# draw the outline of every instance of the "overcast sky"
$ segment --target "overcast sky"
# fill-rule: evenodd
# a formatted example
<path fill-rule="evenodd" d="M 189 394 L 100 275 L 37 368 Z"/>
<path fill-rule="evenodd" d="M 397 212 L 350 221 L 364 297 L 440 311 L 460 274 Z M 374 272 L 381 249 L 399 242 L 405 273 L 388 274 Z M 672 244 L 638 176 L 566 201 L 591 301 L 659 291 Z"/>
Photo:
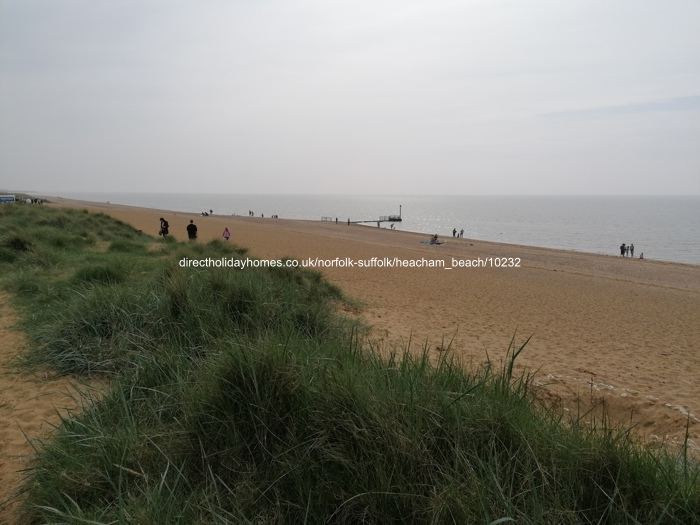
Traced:
<path fill-rule="evenodd" d="M 373 194 L 491 194 L 700 195 L 700 2 L 696 0 L 395 0 L 312 1 L 246 0 L 209 1 L 0 0 L 0 187 L 52 192 L 69 191 Z"/>

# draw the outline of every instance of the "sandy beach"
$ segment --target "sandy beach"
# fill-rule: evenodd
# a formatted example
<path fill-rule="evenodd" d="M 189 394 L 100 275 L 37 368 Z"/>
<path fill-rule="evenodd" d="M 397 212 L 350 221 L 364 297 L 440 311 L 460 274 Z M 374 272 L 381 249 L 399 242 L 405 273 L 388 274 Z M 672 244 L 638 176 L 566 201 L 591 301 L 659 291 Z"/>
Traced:
<path fill-rule="evenodd" d="M 689 423 L 690 446 L 697 450 L 700 445 L 700 325 L 700 267 L 679 264 L 448 238 L 440 245 L 423 244 L 427 235 L 343 223 L 296 221 L 281 219 L 200 215 L 52 198 L 53 206 L 65 206 L 106 213 L 154 236 L 158 234 L 159 216 L 168 219 L 172 236 L 185 241 L 187 225 L 192 218 L 198 228 L 199 244 L 220 238 L 225 226 L 232 232 L 231 242 L 247 248 L 251 256 L 263 259 L 322 259 L 354 262 L 356 266 L 316 268 L 362 306 L 358 314 L 373 328 L 373 339 L 386 349 L 409 343 L 415 352 L 426 348 L 436 356 L 448 351 L 468 365 L 490 360 L 502 362 L 512 338 L 518 345 L 531 338 L 518 363 L 519 370 L 535 371 L 541 397 L 574 414 L 594 406 L 598 415 L 605 408 L 613 421 L 626 425 L 635 424 L 635 433 L 646 442 L 682 443 Z M 12 405 L 14 392 L 3 385 L 3 402 Z M 379 263 L 398 260 L 415 267 L 388 267 Z M 42 421 L 46 414 L 37 410 L 34 418 Z M 232 268 L 218 268 L 214 271 L 246 271 Z M 486 266 L 473 266 L 480 259 Z"/>
<path fill-rule="evenodd" d="M 351 297 L 364 304 L 361 315 L 374 329 L 375 337 L 387 344 L 410 344 L 417 352 L 426 344 L 432 353 L 448 350 L 468 362 L 502 359 L 514 334 L 518 344 L 532 337 L 518 364 L 536 371 L 540 382 L 570 410 L 578 403 L 604 402 L 616 421 L 638 421 L 643 439 L 682 441 L 689 413 L 692 439 L 700 441 L 700 384 L 695 376 L 700 369 L 700 267 L 696 266 L 449 238 L 440 245 L 424 245 L 429 236 L 369 226 L 252 217 L 208 216 L 152 210 L 115 205 L 60 200 L 54 205 L 77 207 L 107 213 L 149 234 L 156 235 L 161 215 L 169 221 L 171 234 L 184 241 L 190 218 L 198 225 L 200 243 L 220 238 L 225 226 L 232 231 L 232 241 L 249 249 L 252 256 L 265 259 L 283 258 L 363 261 L 370 266 L 317 268 Z M 378 267 L 379 261 L 395 260 L 423 262 L 423 267 Z M 465 264 L 478 259 L 486 260 L 486 267 L 452 267 L 455 259 Z M 445 267 L 425 267 L 440 260 Z"/>

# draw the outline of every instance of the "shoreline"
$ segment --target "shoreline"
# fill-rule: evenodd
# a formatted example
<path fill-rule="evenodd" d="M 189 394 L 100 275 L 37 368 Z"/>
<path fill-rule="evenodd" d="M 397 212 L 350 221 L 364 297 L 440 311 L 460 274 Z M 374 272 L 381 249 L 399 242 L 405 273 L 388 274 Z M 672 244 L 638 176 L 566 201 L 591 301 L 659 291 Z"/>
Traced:
<path fill-rule="evenodd" d="M 479 364 L 489 357 L 495 364 L 504 359 L 511 340 L 518 344 L 533 336 L 515 367 L 521 371 L 535 371 L 545 398 L 573 414 L 588 406 L 599 416 L 604 409 L 612 421 L 638 424 L 635 431 L 644 441 L 682 443 L 688 421 L 692 448 L 700 449 L 700 386 L 696 379 L 700 366 L 700 333 L 693 329 L 700 317 L 700 266 L 523 246 L 448 237 L 442 245 L 423 245 L 427 235 L 387 229 L 311 221 L 194 214 L 65 199 L 49 205 L 107 213 L 157 238 L 158 218 L 163 215 L 170 223 L 172 236 L 185 240 L 185 226 L 191 218 L 198 226 L 200 244 L 219 238 L 224 227 L 231 229 L 233 243 L 248 249 L 251 256 L 263 259 L 297 258 L 349 259 L 389 258 L 439 260 L 463 260 L 481 257 L 521 258 L 520 268 L 366 268 L 326 267 L 317 270 L 362 305 L 361 318 L 373 328 L 373 338 L 381 348 L 425 349 L 435 358 L 446 351 L 464 363 Z M 211 271 L 242 271 L 217 269 Z"/>
<path fill-rule="evenodd" d="M 195 219 L 230 219 L 236 221 L 265 221 L 272 220 L 284 222 L 307 224 L 325 224 L 321 221 L 306 219 L 282 218 L 276 219 L 256 217 L 250 217 L 243 215 L 217 215 L 203 216 L 199 213 L 105 202 L 95 201 L 89 201 L 36 194 L 38 198 L 50 200 L 49 204 L 61 204 L 71 207 L 87 207 L 130 210 L 153 211 L 189 217 Z M 603 253 L 553 248 L 531 245 L 465 238 L 456 238 L 444 236 L 441 241 L 460 243 L 464 242 L 486 246 L 490 245 L 504 249 L 522 249 L 556 253 L 564 255 L 576 255 L 598 257 L 617 260 L 616 259 L 637 261 L 644 264 L 648 263 L 700 269 L 700 264 L 695 264 L 649 258 L 639 259 L 639 257 L 625 257 Z M 392 235 L 402 235 L 419 236 L 423 238 L 431 236 L 432 232 L 417 232 L 406 230 L 392 230 Z M 391 230 L 385 227 L 378 228 L 363 224 L 350 223 L 353 226 L 363 228 L 373 231 L 380 230 Z M 337 225 L 333 223 L 324 223 L 336 226 L 347 226 L 346 222 L 340 220 Z M 60 201 L 54 201 L 50 199 L 60 199 Z"/>
<path fill-rule="evenodd" d="M 590 255 L 599 255 L 613 257 L 619 257 L 619 250 L 616 246 L 601 246 L 597 243 L 589 244 L 586 249 L 580 250 L 578 245 L 572 245 L 571 243 L 549 242 L 537 235 L 533 238 L 528 239 L 516 234 L 516 240 L 504 242 L 498 235 L 491 235 L 489 239 L 468 238 L 474 242 L 504 244 L 509 246 L 534 248 L 538 247 L 543 249 L 576 253 Z M 158 209 L 165 212 L 185 214 L 190 213 L 196 217 L 201 217 L 201 211 L 192 212 L 153 206 L 149 203 L 127 204 L 116 204 L 105 199 L 94 200 L 94 196 L 87 200 L 80 198 L 41 195 L 35 194 L 48 199 L 62 199 L 68 201 L 83 202 L 101 206 L 124 206 L 141 209 Z M 637 259 L 642 251 L 647 254 L 646 260 L 694 266 L 700 266 L 700 262 L 695 258 L 684 255 L 677 257 L 667 251 L 661 250 L 661 255 L 665 254 L 667 258 L 650 257 L 649 250 L 653 250 L 653 246 L 647 246 L 648 250 L 638 248 L 636 257 L 626 257 L 632 259 Z M 417 224 L 412 225 L 417 228 L 413 230 L 404 230 L 405 221 L 400 229 L 396 231 L 429 235 L 441 232 L 439 227 L 434 231 L 424 230 Z M 321 217 L 303 218 L 293 218 L 285 217 L 285 220 L 317 222 Z M 225 217 L 242 217 L 247 218 L 247 214 L 241 213 L 237 215 L 218 215 Z M 445 232 L 443 239 L 450 239 L 451 227 L 449 232 Z M 259 198 L 259 194 L 249 196 Z M 371 228 L 375 226 L 362 225 Z"/>

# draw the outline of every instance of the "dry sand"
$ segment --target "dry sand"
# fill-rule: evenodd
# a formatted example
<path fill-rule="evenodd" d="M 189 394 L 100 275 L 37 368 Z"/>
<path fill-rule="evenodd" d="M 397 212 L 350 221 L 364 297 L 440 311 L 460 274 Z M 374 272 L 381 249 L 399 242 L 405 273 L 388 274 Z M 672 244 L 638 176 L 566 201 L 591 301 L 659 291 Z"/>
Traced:
<path fill-rule="evenodd" d="M 574 413 L 595 406 L 599 415 L 603 406 L 614 422 L 637 425 L 635 432 L 644 441 L 682 443 L 688 422 L 692 448 L 700 445 L 700 310 L 700 266 L 447 238 L 442 246 L 422 244 L 429 236 L 367 226 L 265 218 L 196 215 L 107 204 L 53 199 L 56 205 L 107 213 L 149 234 L 156 236 L 161 215 L 169 221 L 171 234 L 184 241 L 186 224 L 193 219 L 199 230 L 199 243 L 220 238 L 224 227 L 231 229 L 233 242 L 249 249 L 252 256 L 272 260 L 286 256 L 300 260 L 309 258 L 366 260 L 387 259 L 443 261 L 450 267 L 453 259 L 518 258 L 520 267 L 419 268 L 325 268 L 320 271 L 348 295 L 364 304 L 361 315 L 373 328 L 374 338 L 386 346 L 410 343 L 416 352 L 426 346 L 432 354 L 448 351 L 468 363 L 503 360 L 513 335 L 519 345 L 532 336 L 518 363 L 518 369 L 536 370 L 543 397 Z M 38 410 L 35 418 L 43 420 L 44 414 Z M 245 271 L 220 268 L 214 271 Z"/>
<path fill-rule="evenodd" d="M 14 512 L 17 502 L 4 509 L 4 504 L 19 487 L 25 469 L 30 466 L 29 461 L 34 451 L 26 439 L 44 438 L 48 436 L 59 421 L 59 414 L 64 414 L 70 409 L 76 407 L 76 401 L 80 396 L 70 378 L 56 378 L 47 373 L 28 374 L 16 367 L 16 358 L 26 342 L 20 333 L 13 329 L 17 319 L 9 306 L 8 296 L 0 293 L 0 523 L 16 523 Z"/>

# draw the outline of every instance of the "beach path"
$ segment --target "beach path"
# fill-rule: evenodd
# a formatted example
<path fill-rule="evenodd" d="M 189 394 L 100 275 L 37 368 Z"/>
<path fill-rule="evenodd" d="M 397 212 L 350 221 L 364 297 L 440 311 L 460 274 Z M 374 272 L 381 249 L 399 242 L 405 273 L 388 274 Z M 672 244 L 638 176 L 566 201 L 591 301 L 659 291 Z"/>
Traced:
<path fill-rule="evenodd" d="M 79 397 L 70 378 L 56 378 L 47 373 L 29 373 L 17 367 L 16 359 L 26 343 L 22 333 L 13 328 L 18 319 L 9 304 L 9 296 L 0 293 L 0 523 L 17 523 L 16 513 L 18 502 L 13 496 L 19 488 L 26 469 L 30 466 L 34 451 L 28 440 L 47 438 L 59 422 L 59 414 L 65 414 L 68 410 L 76 408 L 76 401 Z"/>

